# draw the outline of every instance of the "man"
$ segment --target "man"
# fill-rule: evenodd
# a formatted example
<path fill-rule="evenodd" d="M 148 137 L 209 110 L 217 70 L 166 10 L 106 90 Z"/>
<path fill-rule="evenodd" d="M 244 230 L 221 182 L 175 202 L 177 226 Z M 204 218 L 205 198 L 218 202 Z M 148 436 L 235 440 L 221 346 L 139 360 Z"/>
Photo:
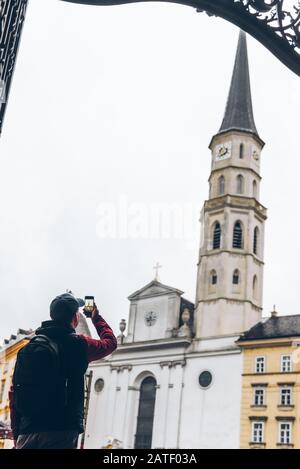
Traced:
<path fill-rule="evenodd" d="M 99 336 L 99 340 L 83 335 L 79 335 L 75 333 L 80 317 L 79 307 L 82 303 L 70 293 L 65 293 L 55 298 L 50 305 L 50 320 L 42 322 L 41 327 L 37 329 L 35 337 L 19 352 L 16 364 L 10 396 L 11 423 L 16 449 L 75 449 L 79 434 L 83 432 L 84 396 L 84 376 L 89 363 L 102 358 L 112 353 L 117 348 L 117 340 L 112 330 L 99 313 L 96 304 L 91 314 L 91 318 Z"/>

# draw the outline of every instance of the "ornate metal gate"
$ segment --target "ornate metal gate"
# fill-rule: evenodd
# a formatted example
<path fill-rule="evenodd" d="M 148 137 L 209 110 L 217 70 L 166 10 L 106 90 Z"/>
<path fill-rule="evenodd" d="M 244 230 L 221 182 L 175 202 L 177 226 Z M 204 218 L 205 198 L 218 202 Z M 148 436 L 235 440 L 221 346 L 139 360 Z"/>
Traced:
<path fill-rule="evenodd" d="M 291 70 L 300 76 L 300 0 L 161 0 L 171 3 L 178 3 L 193 7 L 199 12 L 205 12 L 211 16 L 219 16 L 236 25 L 253 36 L 266 47 Z M 2 129 L 5 110 L 16 60 L 19 43 L 26 12 L 27 0 L 0 0 L 0 13 L 1 19 L 0 28 L 0 133 Z M 152 0 L 61 0 L 70 3 L 93 5 L 115 5 Z"/>
<path fill-rule="evenodd" d="M 236 25 L 253 36 L 266 47 L 288 67 L 300 76 L 300 0 L 158 0 L 170 3 L 177 3 L 193 7 L 199 12 L 205 11 L 209 16 L 219 16 Z M 62 0 L 71 3 L 94 5 L 113 5 L 131 3 L 135 3 L 154 0 Z"/>
<path fill-rule="evenodd" d="M 2 129 L 4 116 L 13 73 L 15 65 L 19 44 L 27 6 L 27 0 L 0 0 L 0 71 L 0 133 Z"/>

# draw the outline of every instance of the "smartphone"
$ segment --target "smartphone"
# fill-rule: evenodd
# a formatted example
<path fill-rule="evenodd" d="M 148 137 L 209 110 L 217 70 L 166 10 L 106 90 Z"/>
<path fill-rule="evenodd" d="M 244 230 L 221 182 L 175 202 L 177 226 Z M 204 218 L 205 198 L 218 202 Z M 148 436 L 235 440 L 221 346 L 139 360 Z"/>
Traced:
<path fill-rule="evenodd" d="M 94 309 L 94 296 L 85 296 L 84 300 L 85 300 L 84 312 L 87 317 L 91 317 L 93 309 Z"/>

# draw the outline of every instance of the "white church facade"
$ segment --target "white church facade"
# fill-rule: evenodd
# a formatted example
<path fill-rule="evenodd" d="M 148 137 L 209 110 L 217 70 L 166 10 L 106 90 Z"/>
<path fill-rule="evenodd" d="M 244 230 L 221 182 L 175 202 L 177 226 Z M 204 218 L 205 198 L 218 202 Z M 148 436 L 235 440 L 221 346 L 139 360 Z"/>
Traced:
<path fill-rule="evenodd" d="M 90 366 L 93 374 L 85 439 L 85 448 L 101 448 L 112 438 L 119 440 L 123 448 L 238 448 L 240 439 L 240 414 L 242 379 L 242 353 L 236 342 L 240 335 L 261 319 L 262 310 L 265 207 L 259 201 L 261 151 L 264 144 L 257 132 L 253 117 L 247 51 L 246 35 L 240 32 L 233 74 L 224 117 L 220 130 L 212 139 L 210 145 L 212 160 L 209 194 L 201 213 L 201 234 L 195 304 L 185 299 L 182 291 L 159 282 L 157 277 L 147 285 L 129 296 L 130 306 L 128 326 L 124 335 L 125 322 L 121 323 L 118 349 L 109 357 Z"/>

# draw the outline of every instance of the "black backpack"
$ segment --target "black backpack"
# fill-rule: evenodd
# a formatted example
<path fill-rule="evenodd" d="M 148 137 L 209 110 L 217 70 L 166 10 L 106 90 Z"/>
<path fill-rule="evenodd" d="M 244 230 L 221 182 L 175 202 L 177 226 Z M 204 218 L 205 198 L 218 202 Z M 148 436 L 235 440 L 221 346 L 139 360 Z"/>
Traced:
<path fill-rule="evenodd" d="M 42 415 L 50 415 L 54 411 L 62 410 L 67 404 L 67 382 L 61 358 L 61 353 L 59 345 L 48 337 L 44 335 L 35 335 L 18 353 L 13 378 L 14 399 L 16 408 L 18 412 L 27 417 L 38 417 Z"/>

